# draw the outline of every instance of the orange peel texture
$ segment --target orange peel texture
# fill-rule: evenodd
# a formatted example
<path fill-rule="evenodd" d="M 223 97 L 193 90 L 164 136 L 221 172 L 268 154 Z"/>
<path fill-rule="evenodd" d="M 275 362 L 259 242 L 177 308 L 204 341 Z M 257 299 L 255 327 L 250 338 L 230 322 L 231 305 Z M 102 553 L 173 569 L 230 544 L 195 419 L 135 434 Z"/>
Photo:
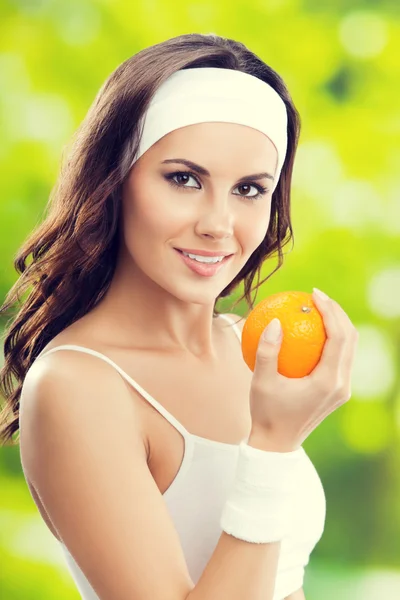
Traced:
<path fill-rule="evenodd" d="M 257 350 L 261 334 L 270 321 L 276 317 L 280 320 L 283 332 L 283 337 L 278 358 L 278 373 L 290 378 L 300 378 L 310 374 L 319 362 L 327 338 L 322 316 L 312 298 L 312 294 L 300 291 L 286 291 L 274 294 L 259 302 L 249 314 L 243 326 L 241 345 L 243 358 L 250 369 L 254 372 Z"/>

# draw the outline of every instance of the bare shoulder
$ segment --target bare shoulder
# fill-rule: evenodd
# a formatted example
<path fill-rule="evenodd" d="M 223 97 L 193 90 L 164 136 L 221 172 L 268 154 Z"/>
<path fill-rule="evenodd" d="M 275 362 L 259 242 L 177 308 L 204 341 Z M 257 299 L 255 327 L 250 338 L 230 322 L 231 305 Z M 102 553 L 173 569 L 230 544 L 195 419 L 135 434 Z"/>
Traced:
<path fill-rule="evenodd" d="M 194 586 L 189 574 L 177 532 L 148 466 L 141 430 L 125 380 L 109 364 L 95 356 L 81 352 L 61 349 L 36 360 L 28 371 L 22 388 L 20 408 L 20 447 L 23 470 L 28 474 L 56 531 L 99 597 L 108 600 L 119 598 L 162 598 L 169 600 L 185 597 Z"/>
<path fill-rule="evenodd" d="M 61 349 L 35 360 L 27 372 L 22 387 L 20 401 L 20 434 L 21 458 L 29 473 L 32 457 L 30 450 L 37 442 L 38 432 L 46 422 L 49 427 L 75 427 L 79 422 L 82 430 L 103 426 L 105 433 L 108 427 L 120 427 L 124 424 L 129 427 L 131 435 L 143 440 L 141 422 L 125 381 L 113 367 L 97 357 L 85 352 Z M 68 433 L 72 436 L 77 433 L 71 429 Z"/>
<path fill-rule="evenodd" d="M 45 356 L 40 356 L 47 351 L 64 344 L 72 344 L 72 342 L 68 340 L 54 340 L 46 346 L 27 371 L 22 390 L 23 397 L 26 391 L 35 389 L 39 386 L 45 388 L 60 387 L 60 390 L 64 385 L 84 388 L 89 389 L 93 392 L 88 397 L 88 402 L 106 385 L 108 389 L 115 386 L 117 381 L 119 385 L 118 391 L 122 392 L 124 387 L 122 378 L 112 366 L 97 356 L 87 352 L 61 348 L 55 352 L 51 352 Z M 120 398 L 121 394 L 114 394 L 114 402 Z M 89 349 L 90 345 L 83 345 Z M 126 405 L 125 401 L 120 404 Z"/>

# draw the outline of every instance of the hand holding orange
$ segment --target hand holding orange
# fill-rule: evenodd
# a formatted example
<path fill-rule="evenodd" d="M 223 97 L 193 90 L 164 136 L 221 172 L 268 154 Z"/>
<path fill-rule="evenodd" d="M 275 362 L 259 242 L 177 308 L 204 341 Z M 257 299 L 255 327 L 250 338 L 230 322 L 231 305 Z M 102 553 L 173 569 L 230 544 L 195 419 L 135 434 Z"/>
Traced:
<path fill-rule="evenodd" d="M 277 317 L 281 322 L 283 337 L 278 358 L 278 373 L 290 378 L 300 378 L 310 374 L 320 360 L 325 342 L 327 338 L 322 316 L 312 298 L 312 294 L 300 291 L 286 291 L 274 294 L 259 302 L 249 314 L 243 326 L 241 346 L 243 358 L 250 369 L 254 372 L 258 344 L 262 332 L 273 318 Z"/>

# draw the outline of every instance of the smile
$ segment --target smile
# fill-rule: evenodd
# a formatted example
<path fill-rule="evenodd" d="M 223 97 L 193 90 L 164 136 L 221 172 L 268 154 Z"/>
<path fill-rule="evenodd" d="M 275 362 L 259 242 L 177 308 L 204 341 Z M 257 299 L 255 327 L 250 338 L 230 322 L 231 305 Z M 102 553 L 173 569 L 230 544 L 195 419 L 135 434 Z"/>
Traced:
<path fill-rule="evenodd" d="M 204 277 L 210 277 L 214 275 L 220 271 L 224 266 L 232 257 L 233 255 L 226 256 L 217 262 L 201 262 L 195 259 L 185 255 L 183 252 L 176 249 L 174 249 L 179 255 L 184 263 L 195 273 Z"/>

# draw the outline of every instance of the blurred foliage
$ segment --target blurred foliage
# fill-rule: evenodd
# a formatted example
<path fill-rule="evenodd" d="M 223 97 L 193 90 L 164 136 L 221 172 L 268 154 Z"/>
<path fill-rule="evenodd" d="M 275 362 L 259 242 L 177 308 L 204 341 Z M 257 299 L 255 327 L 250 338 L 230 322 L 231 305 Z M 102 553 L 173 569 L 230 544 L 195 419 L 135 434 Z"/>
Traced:
<path fill-rule="evenodd" d="M 3 299 L 16 278 L 12 264 L 17 248 L 41 219 L 65 148 L 104 80 L 123 60 L 145 47 L 186 32 L 214 32 L 243 42 L 284 77 L 302 117 L 302 133 L 294 172 L 293 203 L 294 248 L 286 247 L 285 265 L 261 290 L 256 301 L 276 291 L 292 289 L 309 291 L 316 285 L 339 302 L 360 332 L 351 401 L 327 418 L 304 444 L 321 477 L 327 497 L 326 532 L 313 553 L 306 573 L 305 588 L 307 600 L 400 597 L 399 545 L 400 531 L 400 304 L 400 131 L 399 90 L 400 20 L 398 1 L 342 0 L 321 3 L 316 0 L 227 1 L 219 3 L 145 0 L 138 4 L 122 0 L 0 0 L 0 295 Z M 5 600 L 54 599 L 73 599 L 79 597 L 61 556 L 60 549 L 41 519 L 25 484 L 17 447 L 0 450 L 0 597 Z M 227 313 L 241 290 L 218 306 Z M 264 267 L 265 276 L 276 266 L 272 261 Z M 246 307 L 240 304 L 236 310 L 243 315 Z"/>

